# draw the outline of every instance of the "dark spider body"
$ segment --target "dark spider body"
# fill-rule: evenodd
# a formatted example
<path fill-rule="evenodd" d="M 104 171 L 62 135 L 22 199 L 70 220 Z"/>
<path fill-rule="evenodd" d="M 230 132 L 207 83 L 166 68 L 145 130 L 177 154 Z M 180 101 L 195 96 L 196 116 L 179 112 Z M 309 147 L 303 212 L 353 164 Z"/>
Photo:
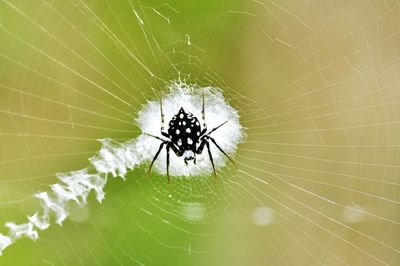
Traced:
<path fill-rule="evenodd" d="M 201 133 L 201 129 L 199 121 L 194 115 L 190 113 L 186 113 L 182 107 L 177 114 L 173 117 L 169 123 L 168 134 L 171 142 L 177 146 L 180 154 L 184 154 L 185 151 L 189 150 L 195 153 L 196 151 L 196 144 L 200 138 Z"/>
<path fill-rule="evenodd" d="M 178 157 L 184 157 L 184 161 L 187 165 L 191 159 L 196 164 L 196 154 L 201 154 L 205 146 L 207 148 L 208 154 L 213 168 L 214 176 L 216 176 L 215 168 L 213 158 L 211 153 L 209 141 L 210 141 L 234 164 L 233 160 L 227 155 L 217 143 L 214 138 L 209 135 L 229 121 L 226 121 L 218 126 L 207 132 L 207 126 L 205 120 L 204 96 L 203 94 L 202 111 L 202 127 L 200 126 L 200 122 L 194 115 L 189 112 L 187 112 L 181 107 L 176 115 L 170 120 L 168 130 L 166 133 L 164 129 L 164 115 L 162 107 L 162 101 L 160 101 L 161 121 L 161 135 L 169 140 L 166 140 L 157 136 L 149 135 L 155 138 L 162 141 L 162 142 L 150 165 L 148 172 L 150 172 L 153 164 L 164 146 L 165 144 L 167 153 L 166 158 L 168 182 L 169 180 L 170 182 L 169 173 L 170 148 L 171 148 Z"/>

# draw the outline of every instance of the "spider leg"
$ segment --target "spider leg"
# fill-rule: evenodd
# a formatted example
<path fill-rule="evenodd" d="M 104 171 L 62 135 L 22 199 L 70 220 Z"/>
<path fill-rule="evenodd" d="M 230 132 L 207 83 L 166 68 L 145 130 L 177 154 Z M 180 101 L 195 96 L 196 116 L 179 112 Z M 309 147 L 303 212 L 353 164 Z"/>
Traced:
<path fill-rule="evenodd" d="M 170 149 L 170 145 L 172 144 L 168 143 L 166 147 L 167 152 L 166 157 L 166 164 L 167 178 L 169 183 L 171 183 L 170 180 L 169 171 L 170 155 L 169 156 Z"/>
<path fill-rule="evenodd" d="M 201 154 L 203 150 L 206 143 L 206 141 L 207 140 L 203 139 L 196 151 L 196 154 Z"/>
<path fill-rule="evenodd" d="M 166 160 L 166 166 L 168 182 L 171 183 L 170 181 L 169 170 L 170 156 L 169 151 L 170 153 L 170 148 L 174 151 L 177 156 L 179 157 L 183 155 L 183 153 L 178 150 L 172 142 L 168 142 L 167 146 L 166 147 L 167 151 Z"/>
<path fill-rule="evenodd" d="M 204 90 L 202 93 L 202 113 L 201 111 L 202 119 L 202 123 L 203 129 L 201 133 L 202 136 L 207 130 L 207 127 L 205 119 L 205 105 L 204 94 Z"/>
<path fill-rule="evenodd" d="M 209 143 L 207 139 L 203 139 L 198 148 L 196 151 L 196 154 L 201 154 L 205 146 L 207 147 L 208 153 L 213 169 L 214 176 L 216 177 L 216 174 L 215 167 L 212 155 L 210 149 Z"/>
<path fill-rule="evenodd" d="M 160 106 L 161 122 L 161 130 L 160 130 L 162 135 L 168 138 L 170 138 L 169 134 L 164 131 L 165 130 L 164 123 L 165 123 L 164 118 L 163 108 L 162 97 L 160 99 Z"/>
<path fill-rule="evenodd" d="M 210 130 L 206 135 L 208 136 L 209 135 L 224 125 L 228 122 L 228 120 L 222 123 L 216 127 Z"/>
<path fill-rule="evenodd" d="M 228 157 L 228 155 L 217 143 L 214 138 L 213 138 L 209 136 L 206 137 L 211 140 L 216 147 L 226 156 L 233 165 L 237 168 L 236 164 L 235 163 L 232 158 L 231 159 L 229 155 Z"/>
<path fill-rule="evenodd" d="M 153 159 L 151 163 L 147 173 L 150 173 L 152 167 L 154 163 L 162 149 L 164 145 L 168 143 L 168 141 L 163 141 L 160 145 L 158 150 Z"/>
<path fill-rule="evenodd" d="M 161 123 L 161 132 L 165 131 L 164 130 L 164 115 L 163 111 L 162 96 L 160 99 L 160 107 Z"/>
<path fill-rule="evenodd" d="M 163 141 L 160 145 L 158 150 L 153 159 L 151 163 L 147 173 L 151 173 L 150 172 L 154 163 L 158 157 L 161 151 L 165 144 L 166 144 L 166 153 L 167 151 L 166 158 L 166 167 L 168 182 L 170 183 L 169 167 L 170 159 L 170 149 L 172 149 L 178 157 L 182 156 L 184 154 L 178 149 L 177 149 L 173 143 L 169 141 L 163 140 L 160 138 L 159 137 L 148 134 L 147 135 L 154 137 Z"/>
<path fill-rule="evenodd" d="M 154 138 L 164 142 L 166 141 L 168 141 L 157 136 L 147 133 L 143 133 L 143 134 Z"/>
<path fill-rule="evenodd" d="M 171 141 L 170 143 L 170 148 L 174 151 L 177 156 L 177 157 L 181 157 L 183 154 L 183 152 L 182 152 L 177 148 L 176 147 Z"/>
<path fill-rule="evenodd" d="M 210 148 L 209 142 L 206 140 L 202 140 L 205 142 L 208 152 L 209 156 L 213 169 L 214 177 L 216 177 L 216 173 L 214 164 L 212 154 Z"/>

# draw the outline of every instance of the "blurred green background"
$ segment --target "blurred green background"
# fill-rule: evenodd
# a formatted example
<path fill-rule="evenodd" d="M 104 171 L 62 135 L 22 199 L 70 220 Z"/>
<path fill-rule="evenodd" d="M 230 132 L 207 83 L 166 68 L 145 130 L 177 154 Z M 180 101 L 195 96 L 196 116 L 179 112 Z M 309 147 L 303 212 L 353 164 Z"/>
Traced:
<path fill-rule="evenodd" d="M 41 233 L 38 241 L 23 239 L 6 249 L 0 259 L 0 265 L 338 265 L 400 265 L 400 174 L 399 162 L 400 132 L 400 63 L 400 13 L 398 1 L 208 1 L 26 1 L 0 1 L 0 224 L 10 221 L 21 223 L 38 208 L 38 202 L 31 196 L 57 182 L 55 174 L 85 168 L 89 158 L 102 147 L 97 139 L 110 138 L 122 143 L 141 134 L 133 121 L 142 105 L 155 98 L 172 81 L 180 78 L 196 85 L 220 87 L 232 106 L 239 110 L 242 125 L 246 127 L 247 139 L 239 148 L 236 157 L 238 169 L 228 167 L 219 171 L 219 178 L 174 179 L 170 185 L 164 176 L 146 175 L 146 164 L 128 173 L 126 180 L 110 178 L 106 186 L 106 200 L 99 205 L 92 196 L 86 208 L 71 208 L 71 215 L 61 227 L 55 225 Z M 0 226 L 1 232 L 7 232 L 6 226 Z"/>

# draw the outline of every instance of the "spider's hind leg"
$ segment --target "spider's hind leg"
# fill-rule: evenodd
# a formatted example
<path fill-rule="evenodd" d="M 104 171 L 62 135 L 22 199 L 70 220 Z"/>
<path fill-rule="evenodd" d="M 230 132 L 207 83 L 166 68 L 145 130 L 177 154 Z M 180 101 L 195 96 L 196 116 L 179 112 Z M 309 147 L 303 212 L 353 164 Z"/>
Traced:
<path fill-rule="evenodd" d="M 170 181 L 169 170 L 170 157 L 169 155 L 170 149 L 170 145 L 172 144 L 168 143 L 166 147 L 167 152 L 166 157 L 166 169 L 168 182 L 171 183 Z"/>
<path fill-rule="evenodd" d="M 163 108 L 162 97 L 160 97 L 160 108 L 161 122 L 161 126 L 160 130 L 162 135 L 165 137 L 170 138 L 170 137 L 166 131 L 165 133 L 165 117 L 163 112 Z"/>
<path fill-rule="evenodd" d="M 202 93 L 202 109 L 201 113 L 202 117 L 202 124 L 203 128 L 202 130 L 201 135 L 205 134 L 207 131 L 207 127 L 205 119 L 205 103 L 204 90 Z"/>

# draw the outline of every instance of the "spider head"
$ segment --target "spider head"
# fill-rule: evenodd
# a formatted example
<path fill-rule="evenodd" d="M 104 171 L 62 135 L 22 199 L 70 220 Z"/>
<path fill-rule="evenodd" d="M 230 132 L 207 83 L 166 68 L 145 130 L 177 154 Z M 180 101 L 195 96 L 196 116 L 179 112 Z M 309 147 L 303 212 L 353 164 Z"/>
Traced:
<path fill-rule="evenodd" d="M 188 164 L 188 161 L 193 160 L 194 160 L 194 164 L 196 162 L 195 158 L 195 154 L 194 152 L 190 150 L 187 150 L 183 153 L 184 159 L 185 164 Z"/>

